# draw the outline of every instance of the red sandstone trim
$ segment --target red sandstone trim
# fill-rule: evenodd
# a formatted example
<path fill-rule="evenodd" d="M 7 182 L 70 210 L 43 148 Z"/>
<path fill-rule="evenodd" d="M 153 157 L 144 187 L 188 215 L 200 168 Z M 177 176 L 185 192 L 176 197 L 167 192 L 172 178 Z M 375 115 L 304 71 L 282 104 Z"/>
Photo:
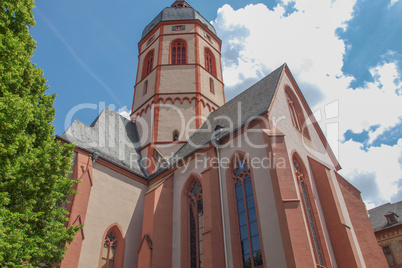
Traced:
<path fill-rule="evenodd" d="M 92 185 L 92 155 L 81 150 L 75 150 L 76 154 L 76 160 L 73 174 L 73 178 L 77 178 L 83 181 L 73 186 L 77 193 L 68 197 L 71 203 L 67 204 L 66 208 L 70 213 L 68 225 L 77 224 L 77 220 L 84 225 L 90 196 Z M 69 245 L 65 256 L 61 263 L 60 267 L 78 267 L 79 260 L 81 252 L 82 243 L 85 238 L 83 229 L 80 233 L 81 235 L 76 235 L 75 239 Z"/>
<path fill-rule="evenodd" d="M 302 103 L 303 107 L 305 110 L 309 118 L 311 118 L 312 123 L 316 131 L 319 136 L 322 143 L 334 165 L 336 169 L 336 170 L 340 170 L 341 168 L 339 163 L 336 158 L 325 137 L 314 116 L 303 95 L 288 67 L 286 64 L 284 69 L 289 78 L 291 82 L 295 92 L 299 98 L 299 99 Z"/>
<path fill-rule="evenodd" d="M 191 104 L 193 100 L 195 100 L 197 106 L 197 102 L 203 103 L 203 107 L 208 107 L 210 111 L 216 110 L 216 109 L 213 105 L 215 104 L 211 104 L 207 101 L 204 101 L 204 96 L 199 93 L 195 96 L 190 98 L 191 97 L 182 97 L 184 98 L 177 97 L 173 98 L 171 97 L 163 98 L 156 95 L 154 95 L 154 99 L 146 104 L 145 108 L 142 108 L 139 113 L 138 111 L 134 117 L 135 118 L 139 116 L 141 117 L 143 113 L 146 113 L 148 109 L 152 108 L 152 105 L 161 101 L 165 104 L 166 104 L 166 102 L 170 100 L 173 103 L 179 100 L 182 105 L 185 100 L 186 100 Z M 137 109 L 134 113 L 139 110 L 139 109 L 145 105 L 145 102 L 141 107 Z M 220 107 L 217 104 L 216 107 Z M 133 116 L 133 113 L 130 115 Z M 171 95 L 173 94 L 168 94 Z"/>
<path fill-rule="evenodd" d="M 321 253 L 323 261 L 324 267 L 332 267 L 332 260 L 331 260 L 327 242 L 325 236 L 323 226 L 318 209 L 317 200 L 314 194 L 312 183 L 312 179 L 309 175 L 309 173 L 304 162 L 298 153 L 294 149 L 291 154 L 291 159 L 292 163 L 295 157 L 301 166 L 302 173 L 304 177 L 304 182 L 306 190 L 308 201 L 313 218 L 314 224 L 316 229 L 319 246 Z M 316 265 L 318 265 L 318 256 L 313 241 L 314 241 L 311 228 L 308 224 L 307 211 L 305 202 L 303 198 L 301 198 L 301 202 L 305 205 L 303 206 L 306 223 L 308 227 L 311 244 L 310 246 L 315 258 Z M 296 179 L 300 196 L 304 196 L 300 185 L 300 180 Z M 295 172 L 293 165 L 293 173 Z"/>
<path fill-rule="evenodd" d="M 222 41 L 204 25 L 199 21 L 197 20 L 187 20 L 183 23 L 183 21 L 180 20 L 176 21 L 160 22 L 157 27 L 156 27 L 146 36 L 138 43 L 138 47 L 141 48 L 141 47 L 152 35 L 156 34 L 157 30 L 161 28 L 163 28 L 163 26 L 173 25 L 177 24 L 193 24 L 197 26 L 202 28 L 204 30 L 209 34 L 215 37 L 216 40 L 219 46 L 220 47 L 221 47 Z M 181 31 L 180 35 L 187 34 L 196 34 L 200 36 L 205 40 L 208 41 L 202 37 L 203 36 L 198 33 L 200 32 L 188 32 L 182 33 Z M 171 33 L 173 34 L 163 34 L 166 35 L 178 35 L 175 33 Z M 216 52 L 220 53 L 219 51 Z"/>
<path fill-rule="evenodd" d="M 195 181 L 203 188 L 202 181 L 200 175 L 195 173 L 191 173 L 191 174 L 186 181 L 183 186 L 181 193 L 181 197 L 180 201 L 181 205 L 181 233 L 180 238 L 181 236 L 181 267 L 184 268 L 190 267 L 190 230 L 189 221 L 190 217 L 189 212 L 189 198 L 188 196 L 189 188 Z"/>
<path fill-rule="evenodd" d="M 115 236 L 117 240 L 116 253 L 114 261 L 114 267 L 117 268 L 122 268 L 124 263 L 125 242 L 125 238 L 122 230 L 118 223 L 117 222 L 110 225 L 107 228 L 104 233 L 102 237 L 101 247 L 99 258 L 99 263 L 98 267 L 100 268 L 101 266 L 102 255 L 104 240 L 108 232 L 112 231 Z"/>

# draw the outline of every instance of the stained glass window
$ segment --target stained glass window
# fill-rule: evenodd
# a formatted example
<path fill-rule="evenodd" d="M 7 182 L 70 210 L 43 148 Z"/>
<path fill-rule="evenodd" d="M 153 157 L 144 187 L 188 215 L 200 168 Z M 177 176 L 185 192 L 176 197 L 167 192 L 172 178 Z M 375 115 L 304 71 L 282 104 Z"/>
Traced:
<path fill-rule="evenodd" d="M 295 157 L 293 159 L 293 163 L 296 175 L 297 179 L 298 178 L 303 197 L 303 203 L 306 211 L 310 229 L 311 235 L 312 236 L 318 261 L 321 266 L 323 266 L 323 260 L 321 251 L 317 235 L 315 223 L 311 209 L 311 205 L 309 201 L 308 195 L 308 191 L 305 184 L 305 180 L 303 172 L 301 168 L 301 166 Z"/>
<path fill-rule="evenodd" d="M 112 268 L 114 267 L 115 257 L 116 252 L 117 240 L 114 235 L 113 232 L 110 232 L 105 236 L 102 252 L 101 268 Z"/>
<path fill-rule="evenodd" d="M 245 159 L 237 159 L 233 172 L 233 176 L 235 180 L 235 191 L 237 207 L 241 245 L 243 264 L 245 268 L 259 267 L 263 266 L 263 261 L 260 241 L 258 224 L 254 198 L 253 187 L 249 167 Z"/>
<path fill-rule="evenodd" d="M 196 180 L 190 188 L 189 194 L 189 198 L 190 204 L 189 203 L 190 225 L 190 260 L 191 268 L 204 268 L 203 257 L 203 235 L 204 229 L 203 210 L 202 191 L 202 187 Z"/>

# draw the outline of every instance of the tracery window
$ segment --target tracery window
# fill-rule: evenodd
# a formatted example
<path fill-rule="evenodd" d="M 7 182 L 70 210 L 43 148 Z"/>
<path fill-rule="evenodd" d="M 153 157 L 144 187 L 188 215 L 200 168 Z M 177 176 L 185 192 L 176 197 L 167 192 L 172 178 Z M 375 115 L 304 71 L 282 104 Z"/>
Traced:
<path fill-rule="evenodd" d="M 215 76 L 216 75 L 216 71 L 215 60 L 214 56 L 212 52 L 209 48 L 205 48 L 205 53 L 204 51 L 205 59 L 205 67 L 207 71 Z"/>
<path fill-rule="evenodd" d="M 290 88 L 286 87 L 285 93 L 291 118 L 293 124 L 296 129 L 308 138 L 309 138 L 309 134 L 308 131 L 307 126 L 304 125 L 305 121 L 304 115 L 300 105 L 296 97 L 293 93 Z"/>
<path fill-rule="evenodd" d="M 237 210 L 240 234 L 243 267 L 246 268 L 263 267 L 263 262 L 262 253 L 259 234 L 259 230 L 257 218 L 257 214 L 255 205 L 252 181 L 249 167 L 246 158 L 236 158 L 233 170 L 233 176 L 235 184 L 235 193 L 237 205 Z"/>
<path fill-rule="evenodd" d="M 309 198 L 309 193 L 306 184 L 306 177 L 303 170 L 304 170 L 294 155 L 293 160 L 293 164 L 296 177 L 298 181 L 302 196 L 304 209 L 307 215 L 307 219 L 309 227 L 310 234 L 312 237 L 315 249 L 315 253 L 316 261 L 320 264 L 318 265 L 324 266 L 323 258 L 317 234 L 316 222 L 315 222 L 311 208 L 311 204 Z"/>
<path fill-rule="evenodd" d="M 144 60 L 143 66 L 142 77 L 143 78 L 150 74 L 153 68 L 154 52 L 152 49 L 146 56 Z"/>
<path fill-rule="evenodd" d="M 101 268 L 113 268 L 115 263 L 115 259 L 117 243 L 117 240 L 115 236 L 111 230 L 105 237 L 102 251 Z"/>
<path fill-rule="evenodd" d="M 291 99 L 287 93 L 286 92 L 286 96 L 288 105 L 290 112 L 293 125 L 300 131 L 302 130 L 301 127 L 300 123 L 297 116 L 296 109 L 295 109 L 293 100 Z"/>
<path fill-rule="evenodd" d="M 171 63 L 174 64 L 186 64 L 186 46 L 185 41 L 181 40 L 174 40 L 171 46 Z"/>
<path fill-rule="evenodd" d="M 189 195 L 189 209 L 190 233 L 190 260 L 191 268 L 204 268 L 203 257 L 203 236 L 204 226 L 203 209 L 202 192 L 202 188 L 200 184 L 195 180 L 190 188 Z"/>

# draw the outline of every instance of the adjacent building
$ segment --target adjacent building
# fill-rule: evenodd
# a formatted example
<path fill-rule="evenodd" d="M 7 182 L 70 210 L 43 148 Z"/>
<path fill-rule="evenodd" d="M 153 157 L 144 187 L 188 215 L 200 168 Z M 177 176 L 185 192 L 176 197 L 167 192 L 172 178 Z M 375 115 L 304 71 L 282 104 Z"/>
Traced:
<path fill-rule="evenodd" d="M 58 140 L 76 143 L 72 177 L 83 180 L 75 186 L 78 193 L 71 197 L 67 207 L 70 212 L 70 224 L 85 224 L 70 246 L 60 267 L 218 267 L 376 267 L 387 267 L 387 263 L 375 239 L 360 192 L 338 174 L 340 166 L 310 109 L 288 66 L 284 64 L 230 101 L 225 102 L 221 60 L 221 42 L 213 26 L 185 1 L 175 1 L 171 7 L 164 8 L 145 28 L 139 44 L 139 62 L 130 121 L 107 107 L 90 126 L 77 120 Z"/>
<path fill-rule="evenodd" d="M 402 267 L 402 222 L 399 218 L 402 213 L 402 201 L 394 203 L 387 203 L 377 207 L 369 210 L 369 218 L 372 226 L 375 233 L 376 238 L 379 245 L 382 249 L 388 263 L 389 267 Z"/>

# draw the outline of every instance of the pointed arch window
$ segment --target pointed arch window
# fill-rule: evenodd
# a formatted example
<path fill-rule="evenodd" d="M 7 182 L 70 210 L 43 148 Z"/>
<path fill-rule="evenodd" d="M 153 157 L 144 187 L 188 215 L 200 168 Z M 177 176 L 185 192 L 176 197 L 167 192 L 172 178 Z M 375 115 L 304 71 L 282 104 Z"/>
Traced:
<path fill-rule="evenodd" d="M 215 58 L 212 52 L 209 48 L 205 48 L 204 54 L 205 58 L 205 67 L 208 72 L 215 76 L 216 76 L 216 69 Z"/>
<path fill-rule="evenodd" d="M 174 64 L 186 64 L 187 62 L 187 54 L 186 44 L 184 40 L 174 40 L 176 41 L 172 41 L 171 48 L 171 63 Z"/>
<path fill-rule="evenodd" d="M 173 140 L 174 142 L 178 142 L 179 140 L 179 133 L 176 129 L 173 133 Z"/>
<path fill-rule="evenodd" d="M 306 121 L 301 107 L 296 97 L 289 87 L 285 87 L 285 93 L 292 122 L 295 128 L 305 136 L 308 138 L 310 138 L 306 123 Z"/>
<path fill-rule="evenodd" d="M 142 78 L 144 78 L 151 73 L 152 69 L 153 69 L 154 55 L 154 50 L 151 50 L 146 56 L 144 59 L 142 75 Z"/>
<path fill-rule="evenodd" d="M 148 81 L 147 79 L 144 83 L 143 90 L 143 96 L 147 94 L 148 85 Z"/>
<path fill-rule="evenodd" d="M 102 255 L 101 268 L 105 267 L 106 268 L 112 268 L 116 266 L 114 266 L 116 249 L 117 245 L 117 240 L 115 236 L 111 230 L 105 237 L 103 246 Z"/>
<path fill-rule="evenodd" d="M 203 236 L 204 226 L 203 207 L 202 192 L 202 188 L 198 181 L 194 181 L 191 186 L 188 194 L 189 196 L 189 209 L 190 237 L 190 260 L 191 268 L 204 268 L 203 257 Z"/>
<path fill-rule="evenodd" d="M 101 253 L 99 267 L 102 268 L 122 268 L 123 266 L 125 242 L 122 232 L 118 224 L 112 224 L 107 230 L 104 234 L 102 242 Z"/>
<path fill-rule="evenodd" d="M 310 194 L 306 183 L 305 168 L 300 163 L 296 156 L 293 156 L 293 165 L 295 174 L 298 181 L 299 187 L 301 191 L 302 197 L 303 205 L 308 223 L 309 231 L 313 241 L 315 250 L 315 255 L 316 261 L 319 265 L 324 266 L 324 262 L 317 231 L 317 225 L 314 218 L 311 205 L 310 198 Z"/>
<path fill-rule="evenodd" d="M 213 94 L 215 94 L 214 83 L 213 79 L 211 78 L 209 79 L 210 85 L 210 92 Z"/>
<path fill-rule="evenodd" d="M 235 184 L 235 192 L 237 207 L 237 213 L 238 217 L 243 265 L 244 268 L 249 268 L 262 267 L 263 263 L 262 252 L 261 248 L 255 201 L 253 190 L 253 185 L 250 172 L 250 169 L 246 159 L 237 157 L 233 166 L 233 177 Z"/>

